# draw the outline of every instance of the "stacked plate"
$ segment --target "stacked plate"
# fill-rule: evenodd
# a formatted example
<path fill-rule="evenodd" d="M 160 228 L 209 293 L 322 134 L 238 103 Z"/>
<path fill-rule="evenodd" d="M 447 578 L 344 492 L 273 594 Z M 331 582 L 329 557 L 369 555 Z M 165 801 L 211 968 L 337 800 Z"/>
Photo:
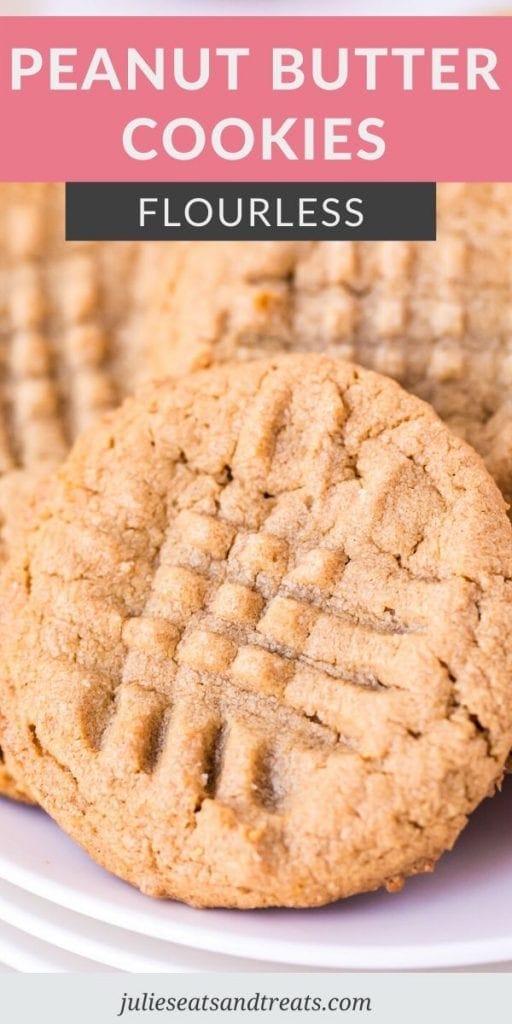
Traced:
<path fill-rule="evenodd" d="M 454 851 L 444 858 L 434 874 L 410 880 L 401 894 L 372 894 L 313 911 L 199 911 L 172 902 L 151 900 L 100 869 L 41 811 L 0 800 L 0 962 L 8 968 L 31 972 L 53 972 L 115 970 L 141 972 L 448 969 L 495 964 L 498 970 L 512 967 L 512 922 L 512 830 L 512 781 L 509 777 L 501 795 L 480 807 Z"/>

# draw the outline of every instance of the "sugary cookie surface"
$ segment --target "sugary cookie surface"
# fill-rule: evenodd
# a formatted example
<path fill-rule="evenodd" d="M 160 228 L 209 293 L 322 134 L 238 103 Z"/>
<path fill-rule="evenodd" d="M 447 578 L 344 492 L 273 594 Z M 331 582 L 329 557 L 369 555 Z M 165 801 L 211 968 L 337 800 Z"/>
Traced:
<path fill-rule="evenodd" d="M 42 805 L 103 865 L 147 891 L 208 906 L 314 905 L 384 885 L 396 888 L 407 874 L 427 870 L 455 840 L 468 815 L 500 778 L 512 738 L 512 657 L 502 642 L 512 626 L 512 533 L 500 494 L 477 456 L 445 428 L 428 407 L 387 379 L 346 363 L 316 356 L 295 356 L 219 368 L 148 388 L 86 434 L 69 456 L 21 549 L 8 567 L 2 636 L 8 660 L 1 696 L 8 710 L 5 743 Z"/>

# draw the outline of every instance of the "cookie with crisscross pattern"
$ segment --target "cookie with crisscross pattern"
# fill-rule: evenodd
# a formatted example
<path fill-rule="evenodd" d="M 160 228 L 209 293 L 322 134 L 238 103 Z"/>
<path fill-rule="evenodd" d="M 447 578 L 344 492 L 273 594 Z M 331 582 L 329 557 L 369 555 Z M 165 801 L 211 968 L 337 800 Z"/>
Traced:
<path fill-rule="evenodd" d="M 85 434 L 68 457 L 5 575 L 2 637 L 6 663 L 1 696 L 7 710 L 6 747 L 41 803 L 99 862 L 148 892 L 212 906 L 314 905 L 386 884 L 394 889 L 406 875 L 430 869 L 441 853 L 452 845 L 470 813 L 500 778 L 512 738 L 512 654 L 503 641 L 512 627 L 512 533 L 501 496 L 477 455 L 449 432 L 429 408 L 390 380 L 344 362 L 311 355 L 279 358 L 195 373 L 181 382 L 151 386 Z"/>
<path fill-rule="evenodd" d="M 64 189 L 58 184 L 5 184 L 0 184 L 0 561 L 8 548 L 7 536 L 21 509 L 19 500 L 32 476 L 36 480 L 44 470 L 59 464 L 80 431 L 106 410 L 116 405 L 147 373 L 147 362 L 140 340 L 138 326 L 161 246 L 126 243 L 66 243 L 64 239 Z M 19 787 L 13 787 L 4 764 L 0 760 L 0 792 L 13 796 Z"/>
<path fill-rule="evenodd" d="M 510 504 L 512 492 L 512 184 L 439 184 L 438 189 L 438 234 L 436 242 L 196 242 L 181 250 L 178 269 L 173 252 L 167 275 L 162 264 L 157 292 L 149 305 L 147 335 L 156 374 L 179 375 L 191 369 L 220 362 L 258 358 L 262 353 L 327 351 L 392 377 L 430 403 L 453 430 L 470 442 L 482 456 Z"/>

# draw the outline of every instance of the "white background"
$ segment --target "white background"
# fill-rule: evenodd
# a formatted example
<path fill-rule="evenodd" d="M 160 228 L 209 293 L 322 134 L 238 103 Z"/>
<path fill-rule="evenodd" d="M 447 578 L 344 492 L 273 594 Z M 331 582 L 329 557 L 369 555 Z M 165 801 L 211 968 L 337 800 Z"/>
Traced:
<path fill-rule="evenodd" d="M 496 13 L 496 9 L 507 4 L 498 0 L 489 3 L 484 0 L 0 0 L 0 14 L 110 14 L 225 15 L 246 14 L 319 15 L 323 14 L 376 15 L 412 14 L 439 15 Z"/>

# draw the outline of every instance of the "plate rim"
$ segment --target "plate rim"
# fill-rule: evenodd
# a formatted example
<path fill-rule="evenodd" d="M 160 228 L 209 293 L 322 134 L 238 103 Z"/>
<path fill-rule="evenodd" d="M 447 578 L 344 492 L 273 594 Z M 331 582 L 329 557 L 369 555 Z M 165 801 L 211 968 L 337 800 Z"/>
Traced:
<path fill-rule="evenodd" d="M 147 936 L 90 918 L 43 898 L 0 878 L 0 926 L 4 924 L 27 934 L 42 942 L 72 954 L 107 966 L 113 970 L 132 973 L 198 973 L 203 967 L 175 961 L 176 949 L 185 957 L 189 954 L 201 955 L 201 951 L 155 939 L 149 941 L 162 943 L 162 949 L 159 956 L 136 949 L 126 943 L 148 940 Z M 116 935 L 104 939 L 86 935 L 89 920 L 118 934 L 122 944 L 116 946 Z M 229 972 L 233 967 L 233 958 L 227 958 L 227 963 L 213 968 L 211 964 L 206 964 L 203 969 L 214 972 Z M 263 973 L 272 969 L 276 964 L 258 961 L 258 970 Z M 52 909 L 69 916 L 71 920 L 51 918 Z M 236 957 L 236 970 L 245 969 L 246 958 Z M 20 895 L 29 900 L 29 906 L 18 904 Z M 172 957 L 166 958 L 165 949 L 167 945 L 172 949 Z M 37 906 L 30 905 L 32 900 L 38 900 Z"/>
<path fill-rule="evenodd" d="M 15 886 L 67 909 L 134 933 L 159 939 L 198 950 L 221 953 L 238 959 L 261 960 L 261 938 L 250 936 L 243 936 L 244 952 L 240 952 L 241 938 L 206 924 L 199 927 L 182 922 L 161 922 L 155 917 L 151 929 L 146 915 L 136 909 L 115 908 L 116 920 L 112 916 L 112 906 L 101 897 L 93 897 L 73 891 L 55 881 L 44 878 L 25 868 L 7 863 L 0 853 L 0 877 Z M 309 946 L 306 960 L 298 958 L 298 951 L 292 940 L 274 939 L 272 951 L 266 958 L 269 962 L 292 966 L 356 970 L 397 970 L 436 969 L 512 961 L 512 936 L 499 939 L 468 940 L 463 942 L 429 943 L 412 947 L 404 944 L 391 946 L 388 951 L 384 946 L 364 946 L 364 961 L 360 951 L 346 945 L 331 947 Z M 302 956 L 306 952 L 301 946 Z"/>
<path fill-rule="evenodd" d="M 0 924 L 0 975 L 2 965 L 21 973 L 46 973 L 50 974 L 69 973 L 73 970 L 80 971 L 80 966 L 86 964 L 83 969 L 86 973 L 105 969 L 105 965 L 71 951 L 53 945 L 1 919 Z M 26 948 L 26 942 L 35 947 L 35 951 Z M 77 962 L 76 966 L 72 966 L 73 959 Z M 5 928 L 9 934 L 5 937 Z M 59 964 L 59 957 L 64 963 Z M 50 959 L 46 958 L 49 953 Z"/>

